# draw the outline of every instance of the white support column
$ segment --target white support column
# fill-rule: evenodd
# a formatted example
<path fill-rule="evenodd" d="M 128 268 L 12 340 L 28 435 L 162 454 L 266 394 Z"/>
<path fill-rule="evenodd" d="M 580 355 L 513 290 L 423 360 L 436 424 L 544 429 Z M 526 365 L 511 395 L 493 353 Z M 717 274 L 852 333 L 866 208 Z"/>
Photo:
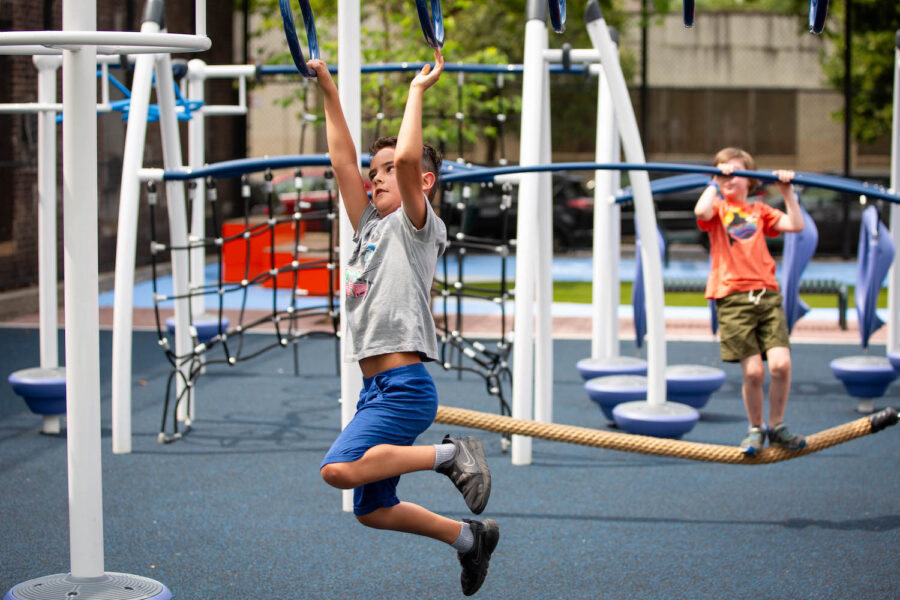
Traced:
<path fill-rule="evenodd" d="M 175 104 L 175 95 L 171 56 L 167 54 L 161 54 L 157 56 L 155 72 L 164 167 L 167 170 L 179 170 L 183 168 L 180 136 Z M 185 251 L 171 251 L 171 260 L 173 287 L 173 296 L 180 297 L 174 301 L 175 341 L 175 354 L 180 357 L 186 357 L 192 350 L 192 339 L 190 331 L 190 304 L 186 295 L 189 291 L 188 272 L 188 257 Z M 186 247 L 188 242 L 186 205 L 184 183 L 180 181 L 167 181 L 166 186 L 166 200 L 169 222 L 171 247 Z M 181 375 L 176 378 L 176 393 L 178 398 L 188 393 L 189 364 L 178 366 Z M 190 423 L 186 404 L 183 400 L 178 406 L 177 417 L 179 421 Z M 196 403 L 196 394 L 192 393 L 192 401 Z"/>
<path fill-rule="evenodd" d="M 534 420 L 542 422 L 551 423 L 553 419 L 553 343 L 552 318 L 553 286 L 552 268 L 553 256 L 553 196 L 552 173 L 543 171 L 539 176 L 538 226 L 536 303 L 537 317 L 535 332 L 535 379 Z M 543 76 L 543 95 L 541 115 L 541 129 L 540 161 L 543 165 L 552 162 L 549 70 L 545 61 L 542 66 Z"/>
<path fill-rule="evenodd" d="M 517 214 L 516 276 L 515 295 L 512 418 L 532 419 L 533 389 L 535 268 L 537 263 L 538 226 L 537 221 L 540 189 L 538 173 L 523 173 L 520 181 Z M 545 65 L 543 55 L 548 43 L 544 12 L 534 10 L 535 15 L 526 22 L 525 37 L 520 147 L 520 166 L 538 165 L 541 159 L 542 133 L 542 104 L 545 94 L 543 90 Z M 529 465 L 532 459 L 532 440 L 529 436 L 512 435 L 511 460 L 513 465 Z"/>
<path fill-rule="evenodd" d="M 202 168 L 205 163 L 205 113 L 202 103 L 201 108 L 193 112 L 192 117 L 188 124 L 188 166 L 192 169 Z M 205 215 L 206 209 L 205 182 L 203 178 L 193 179 L 193 202 L 191 209 L 190 238 L 199 242 L 205 238 Z M 187 83 L 187 100 L 205 102 L 205 62 L 199 59 L 193 59 L 188 62 Z M 206 255 L 204 247 L 199 247 L 191 252 L 190 284 L 192 289 L 198 289 L 205 284 L 205 273 Z M 202 315 L 205 311 L 205 297 L 200 294 L 191 299 L 193 315 Z"/>
<path fill-rule="evenodd" d="M 155 58 L 153 54 L 141 54 L 137 56 L 132 83 L 129 117 L 126 133 L 122 165 L 117 236 L 112 343 L 112 447 L 115 454 L 131 453 L 132 447 L 131 404 L 133 300 L 137 230 L 139 210 L 140 186 L 138 171 L 142 167 L 152 77 Z M 141 32 L 159 33 L 159 25 L 151 20 L 142 23 Z"/>
<path fill-rule="evenodd" d="M 51 111 L 38 112 L 38 189 L 39 209 L 38 213 L 39 265 L 39 309 L 40 367 L 45 370 L 59 367 L 58 332 L 58 306 L 57 283 L 58 278 L 57 251 L 57 171 L 56 113 Z M 56 76 L 60 61 L 48 56 L 35 56 L 33 61 L 38 71 L 38 104 L 55 103 L 57 93 Z M 61 415 L 44 415 L 41 432 L 47 434 L 59 434 L 61 429 Z"/>
<path fill-rule="evenodd" d="M 896 35 L 894 85 L 892 123 L 891 172 L 890 186 L 895 195 L 900 189 L 900 30 Z M 900 353 L 900 260 L 896 256 L 889 273 L 888 287 L 887 352 Z M 900 248 L 900 204 L 892 203 L 890 210 L 890 230 L 896 248 Z"/>
<path fill-rule="evenodd" d="M 97 119 L 96 114 L 96 47 L 83 45 L 79 50 L 63 50 L 63 191 L 64 213 L 65 335 L 69 512 L 71 575 L 77 578 L 96 578 L 104 576 L 100 402 L 98 269 Z M 63 3 L 63 28 L 67 31 L 96 31 L 96 0 L 73 0 Z"/>
<path fill-rule="evenodd" d="M 647 399 L 648 404 L 658 406 L 666 402 L 666 383 L 665 378 L 666 360 L 663 283 L 657 228 L 648 173 L 644 171 L 632 171 L 631 176 L 638 233 L 641 240 L 643 272 L 646 293 L 648 350 Z M 646 162 L 633 109 L 618 59 L 616 50 L 596 0 L 590 0 L 587 10 L 586 23 L 589 36 L 595 48 L 599 51 L 609 85 L 626 160 L 631 163 L 642 163 Z"/>
<path fill-rule="evenodd" d="M 338 86 L 341 104 L 359 156 L 361 152 L 361 86 L 360 77 L 361 67 L 360 26 L 360 0 L 338 0 Z M 341 363 L 341 424 L 342 430 L 349 422 L 355 413 L 357 399 L 362 385 L 362 374 L 357 364 Z M 345 315 L 345 305 L 346 297 L 343 291 L 347 263 L 352 247 L 353 227 L 341 202 L 340 217 L 340 274 L 339 279 L 341 286 L 340 298 L 341 316 Z M 342 317 L 340 327 L 341 338 L 340 343 L 341 356 L 343 360 L 346 345 L 351 343 L 352 335 L 347 326 L 347 320 Z M 342 509 L 346 512 L 353 511 L 353 490 L 344 490 L 342 494 Z"/>
<path fill-rule="evenodd" d="M 603 359 L 615 357 L 619 354 L 618 337 L 619 276 L 618 272 L 619 252 L 618 227 L 619 207 L 611 201 L 615 193 L 614 172 L 610 170 L 596 170 L 594 176 L 594 218 L 592 299 L 593 309 L 591 358 Z M 595 162 L 600 163 L 616 163 L 618 156 L 618 141 L 614 109 L 605 72 L 601 66 L 598 70 L 598 94 Z"/>

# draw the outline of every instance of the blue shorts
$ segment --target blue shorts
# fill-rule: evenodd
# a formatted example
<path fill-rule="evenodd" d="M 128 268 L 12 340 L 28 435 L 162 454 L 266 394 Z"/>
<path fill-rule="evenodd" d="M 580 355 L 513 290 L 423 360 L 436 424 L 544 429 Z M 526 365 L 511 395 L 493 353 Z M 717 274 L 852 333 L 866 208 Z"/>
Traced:
<path fill-rule="evenodd" d="M 419 435 L 433 423 L 437 409 L 437 394 L 433 380 L 422 362 L 386 370 L 370 378 L 365 378 L 355 415 L 334 442 L 322 462 L 322 467 L 329 463 L 351 462 L 360 458 L 369 448 L 381 444 L 411 446 Z M 379 508 L 393 506 L 399 503 L 396 493 L 396 487 L 400 477 L 395 477 L 363 485 L 354 489 L 354 514 L 359 516 L 367 514 Z"/>

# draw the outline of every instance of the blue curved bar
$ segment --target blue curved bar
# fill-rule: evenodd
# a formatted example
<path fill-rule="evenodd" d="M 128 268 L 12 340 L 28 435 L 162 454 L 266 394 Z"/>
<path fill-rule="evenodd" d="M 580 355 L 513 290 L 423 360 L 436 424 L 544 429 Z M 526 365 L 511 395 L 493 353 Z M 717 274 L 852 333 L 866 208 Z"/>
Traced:
<path fill-rule="evenodd" d="M 235 177 L 247 174 L 285 168 L 331 165 L 330 157 L 326 154 L 314 154 L 312 155 L 288 155 L 273 157 L 238 159 L 211 164 L 201 168 L 188 171 L 165 171 L 163 175 L 163 181 L 183 181 L 209 177 L 217 179 Z M 362 166 L 368 166 L 371 159 L 370 155 L 364 153 L 361 158 Z"/>
<path fill-rule="evenodd" d="M 442 11 L 440 0 L 430 0 L 431 8 L 431 16 L 424 0 L 415 0 L 418 15 L 421 27 L 426 43 L 435 50 L 439 50 L 444 45 L 444 27 Z"/>
<path fill-rule="evenodd" d="M 809 29 L 811 34 L 820 34 L 824 29 L 828 5 L 828 0 L 810 0 L 809 5 Z"/>
<path fill-rule="evenodd" d="M 294 22 L 289 0 L 279 0 L 280 7 L 286 39 L 298 72 L 306 78 L 314 78 L 316 73 L 308 68 L 301 49 Z M 307 38 L 310 59 L 316 59 L 320 57 L 314 18 L 308 0 L 299 0 L 301 10 L 307 34 Z"/>
<path fill-rule="evenodd" d="M 663 178 L 651 181 L 651 191 L 654 195 L 658 194 L 676 192 L 706 187 L 711 182 L 711 177 L 703 174 L 684 174 Z M 633 191 L 630 187 L 625 189 L 620 193 L 616 195 L 615 200 L 617 204 L 627 203 L 633 200 Z"/>
<path fill-rule="evenodd" d="M 549 14 L 551 25 L 556 33 L 562 33 L 565 31 L 566 21 L 566 4 L 565 0 L 549 0 Z"/>
<path fill-rule="evenodd" d="M 523 64 L 491 65 L 486 65 L 474 63 L 448 63 L 444 67 L 445 72 L 459 72 L 493 74 L 522 74 L 524 70 Z M 361 73 L 375 73 L 415 71 L 419 71 L 428 63 L 420 62 L 399 62 L 361 66 Z M 258 65 L 257 70 L 257 77 L 269 75 L 291 75 L 296 74 L 296 69 L 290 65 Z M 561 64 L 556 63 L 548 65 L 550 73 L 585 74 L 585 65 L 572 65 L 567 69 Z M 337 67 L 329 64 L 329 71 L 333 74 L 337 74 Z"/>
<path fill-rule="evenodd" d="M 695 8 L 695 4 L 694 0 L 683 0 L 683 22 L 685 27 L 693 27 L 694 23 Z"/>
<path fill-rule="evenodd" d="M 670 163 L 646 163 L 640 164 L 618 163 L 565 162 L 530 166 L 512 166 L 478 169 L 474 169 L 465 173 L 459 172 L 441 178 L 444 183 L 458 181 L 487 182 L 499 175 L 504 175 L 531 172 L 576 171 L 607 170 L 668 172 L 679 173 L 701 173 L 711 175 L 718 175 L 722 172 L 711 166 L 690 165 Z M 844 178 L 797 172 L 793 180 L 793 184 L 826 189 L 852 194 L 863 195 L 900 204 L 900 196 L 891 193 L 883 187 Z M 755 178 L 769 182 L 776 182 L 778 178 L 772 171 L 757 171 L 735 170 L 733 174 L 737 176 Z"/>

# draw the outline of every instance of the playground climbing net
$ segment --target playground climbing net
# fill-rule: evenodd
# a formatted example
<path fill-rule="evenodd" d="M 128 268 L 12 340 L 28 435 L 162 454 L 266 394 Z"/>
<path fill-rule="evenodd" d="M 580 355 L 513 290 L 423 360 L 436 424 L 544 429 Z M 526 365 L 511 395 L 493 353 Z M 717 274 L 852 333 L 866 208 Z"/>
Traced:
<path fill-rule="evenodd" d="M 158 210 L 159 198 L 155 182 L 148 183 L 147 196 L 150 209 L 153 304 L 159 345 L 163 348 L 172 369 L 168 378 L 160 431 L 160 441 L 176 440 L 191 427 L 188 419 L 184 432 L 179 432 L 179 406 L 189 413 L 194 387 L 205 367 L 217 363 L 231 366 L 256 357 L 275 347 L 294 346 L 294 372 L 299 372 L 296 341 L 309 336 L 338 336 L 336 233 L 335 198 L 332 173 L 326 170 L 327 200 L 323 206 L 314 206 L 304 199 L 303 173 L 298 170 L 294 178 L 294 192 L 276 194 L 271 171 L 265 171 L 265 203 L 260 214 L 254 214 L 249 180 L 245 174 L 241 181 L 242 217 L 227 221 L 223 220 L 215 179 L 206 179 L 206 203 L 212 210 L 212 236 L 189 235 L 187 246 L 175 246 L 161 241 Z M 189 260 L 193 251 L 215 255 L 203 274 L 213 271 L 210 282 L 189 270 L 188 278 L 192 283 L 187 294 L 177 295 L 164 291 L 160 268 L 167 258 L 173 263 L 176 253 L 187 253 Z M 192 346 L 188 353 L 177 354 L 169 340 L 175 329 L 174 320 L 164 318 L 176 301 L 187 298 Z M 318 237 L 327 239 L 325 248 L 313 249 L 306 242 L 313 224 L 320 230 Z M 188 203 L 198 202 L 196 181 L 188 183 Z M 252 332 L 266 334 L 248 344 L 245 334 Z M 205 308 L 214 307 L 210 313 L 196 310 L 198 296 Z M 165 431 L 171 408 L 171 433 Z M 258 339 L 270 340 L 260 345 Z"/>

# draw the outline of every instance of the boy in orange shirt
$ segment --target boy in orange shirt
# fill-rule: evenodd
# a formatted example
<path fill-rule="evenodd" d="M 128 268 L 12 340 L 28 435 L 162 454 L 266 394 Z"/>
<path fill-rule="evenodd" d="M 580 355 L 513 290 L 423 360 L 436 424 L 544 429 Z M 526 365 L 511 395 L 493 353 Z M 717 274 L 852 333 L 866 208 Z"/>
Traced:
<path fill-rule="evenodd" d="M 740 447 L 742 452 L 751 456 L 763 448 L 767 432 L 771 444 L 791 450 L 801 450 L 806 444 L 805 437 L 788 431 L 783 419 L 790 388 L 791 364 L 787 323 L 775 274 L 775 262 L 766 245 L 765 236 L 774 237 L 783 232 L 798 232 L 803 230 L 803 217 L 790 183 L 794 176 L 793 171 L 774 171 L 779 179 L 777 185 L 784 198 L 787 214 L 762 202 L 747 203 L 747 197 L 758 185 L 757 180 L 730 175 L 736 170 L 755 170 L 755 161 L 747 151 L 729 147 L 718 152 L 712 163 L 722 171 L 703 192 L 694 209 L 700 229 L 708 232 L 712 262 L 705 297 L 715 299 L 719 324 L 722 359 L 727 362 L 740 362 L 743 374 L 742 393 L 750 428 Z M 770 377 L 768 429 L 764 424 L 763 405 L 764 361 L 768 361 Z"/>

